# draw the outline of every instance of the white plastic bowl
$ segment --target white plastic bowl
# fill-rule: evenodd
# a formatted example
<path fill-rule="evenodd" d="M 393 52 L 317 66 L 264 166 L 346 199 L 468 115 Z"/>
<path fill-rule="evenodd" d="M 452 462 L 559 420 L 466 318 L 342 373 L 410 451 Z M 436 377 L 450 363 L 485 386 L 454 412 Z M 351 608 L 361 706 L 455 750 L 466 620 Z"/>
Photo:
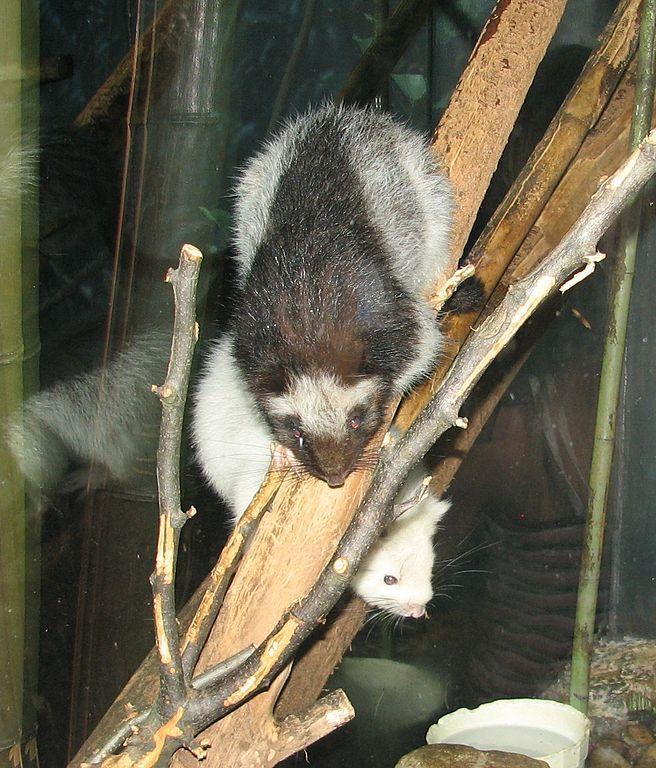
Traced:
<path fill-rule="evenodd" d="M 479 749 L 497 750 L 517 753 L 545 761 L 552 768 L 583 768 L 588 749 L 590 726 L 588 718 L 573 707 L 555 701 L 535 699 L 513 699 L 490 702 L 472 710 L 462 709 L 443 717 L 427 731 L 427 743 L 461 744 Z"/>

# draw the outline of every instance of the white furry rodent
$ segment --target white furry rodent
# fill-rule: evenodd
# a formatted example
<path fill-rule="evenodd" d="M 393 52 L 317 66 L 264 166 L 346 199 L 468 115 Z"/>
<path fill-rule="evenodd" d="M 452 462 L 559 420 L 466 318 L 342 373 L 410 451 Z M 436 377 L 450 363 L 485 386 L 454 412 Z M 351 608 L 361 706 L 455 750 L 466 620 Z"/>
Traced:
<path fill-rule="evenodd" d="M 351 583 L 351 588 L 369 604 L 392 614 L 420 618 L 426 614 L 426 606 L 433 596 L 432 575 L 434 560 L 433 539 L 441 519 L 451 506 L 449 501 L 437 499 L 430 489 L 424 499 L 395 519 L 368 553 Z M 398 503 L 417 497 L 427 472 L 419 465 L 411 472 L 397 498 Z"/>
<path fill-rule="evenodd" d="M 264 478 L 271 459 L 270 447 L 275 438 L 246 386 L 232 354 L 233 337 L 229 334 L 218 342 L 207 359 L 205 369 L 195 389 L 192 420 L 193 440 L 199 462 L 207 479 L 218 494 L 229 504 L 233 525 L 244 512 Z M 352 589 L 369 604 L 393 614 L 418 618 L 424 615 L 427 604 L 433 594 L 431 581 L 434 558 L 432 540 L 440 520 L 449 508 L 449 502 L 437 499 L 430 491 L 423 501 L 397 518 L 367 555 L 351 584 Z M 396 500 L 402 502 L 416 496 L 426 473 L 421 467 L 413 469 Z"/>

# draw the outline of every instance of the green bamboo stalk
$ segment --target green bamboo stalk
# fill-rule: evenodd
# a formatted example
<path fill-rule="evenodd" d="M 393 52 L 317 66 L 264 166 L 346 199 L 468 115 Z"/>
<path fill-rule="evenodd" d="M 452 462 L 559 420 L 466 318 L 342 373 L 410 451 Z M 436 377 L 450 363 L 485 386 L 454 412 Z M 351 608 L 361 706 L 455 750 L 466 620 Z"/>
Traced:
<path fill-rule="evenodd" d="M 37 174 L 37 149 L 39 141 L 39 11 L 37 0 L 22 0 L 22 21 L 21 38 L 22 60 L 22 128 L 23 144 L 26 150 L 26 164 L 24 170 L 30 181 L 22 197 L 22 333 L 24 350 L 23 357 L 23 400 L 37 392 L 39 387 L 39 360 L 40 344 L 39 321 L 39 244 Z M 23 702 L 22 725 L 22 767 L 27 768 L 38 765 L 36 704 L 38 684 L 38 673 L 41 583 L 41 490 L 35 477 L 34 483 L 25 488 L 25 600 Z"/>
<path fill-rule="evenodd" d="M 20 176 L 21 106 L 21 0 L 6 0 L 0 4 L 0 134 L 0 160 L 3 177 L 0 202 L 3 236 L 2 254 L 0 258 L 0 423 L 3 427 L 10 413 L 16 412 L 21 407 L 23 390 L 22 371 L 23 344 L 22 335 L 22 273 Z M 24 621 L 25 514 L 23 480 L 9 453 L 5 440 L 0 438 L 0 767 L 16 764 L 16 753 L 20 748 L 22 729 Z"/>
<path fill-rule="evenodd" d="M 570 704 L 586 714 L 588 708 L 590 660 L 595 621 L 607 502 L 615 440 L 615 428 L 624 353 L 631 292 L 640 223 L 640 197 L 622 216 L 620 224 L 620 243 L 612 274 L 613 289 L 602 365 L 590 475 L 587 523 L 583 548 L 576 615 L 570 688 Z M 654 45 L 656 21 L 656 0 L 645 0 L 641 24 L 638 54 L 638 76 L 633 117 L 630 135 L 630 148 L 634 149 L 648 132 L 651 125 L 654 90 Z"/>

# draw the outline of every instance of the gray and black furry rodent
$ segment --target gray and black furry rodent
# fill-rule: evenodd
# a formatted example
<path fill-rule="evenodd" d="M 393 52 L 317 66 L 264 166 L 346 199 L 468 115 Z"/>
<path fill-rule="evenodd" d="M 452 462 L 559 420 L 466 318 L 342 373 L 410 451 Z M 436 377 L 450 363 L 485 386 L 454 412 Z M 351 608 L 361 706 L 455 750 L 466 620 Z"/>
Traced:
<path fill-rule="evenodd" d="M 256 409 L 279 443 L 288 449 L 309 472 L 337 487 L 360 463 L 366 444 L 381 425 L 386 406 L 431 371 L 441 348 L 441 336 L 434 311 L 427 304 L 426 293 L 447 262 L 453 201 L 450 185 L 421 136 L 376 110 L 326 106 L 292 120 L 248 163 L 237 184 L 235 240 L 239 272 L 239 295 L 233 329 L 208 357 L 196 401 L 194 433 L 201 462 L 210 481 L 220 490 L 226 473 L 226 452 L 212 450 L 212 432 L 217 412 L 238 413 L 226 399 L 221 359 L 228 354 Z M 232 423 L 235 444 L 249 429 L 238 418 Z"/>

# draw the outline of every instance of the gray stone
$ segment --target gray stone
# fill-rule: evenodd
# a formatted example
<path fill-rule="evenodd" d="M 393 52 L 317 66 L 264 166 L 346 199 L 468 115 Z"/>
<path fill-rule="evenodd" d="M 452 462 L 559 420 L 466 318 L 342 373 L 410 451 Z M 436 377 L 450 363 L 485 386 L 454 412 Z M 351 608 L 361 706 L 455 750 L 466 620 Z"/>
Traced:
<path fill-rule="evenodd" d="M 619 753 L 609 746 L 603 744 L 599 744 L 593 749 L 586 762 L 586 768 L 630 768 L 630 763 Z"/>
<path fill-rule="evenodd" d="M 590 752 L 592 752 L 595 747 L 605 747 L 613 750 L 624 757 L 626 757 L 628 753 L 628 746 L 619 738 L 603 738 L 594 742 L 591 746 Z"/>
<path fill-rule="evenodd" d="M 430 744 L 417 749 L 401 758 L 395 768 L 547 768 L 547 764 L 543 761 L 517 754 L 497 751 L 482 751 L 466 746 L 443 744 Z"/>
<path fill-rule="evenodd" d="M 648 728 L 643 723 L 628 723 L 624 737 L 627 744 L 638 746 L 648 746 L 654 743 L 654 737 Z"/>

